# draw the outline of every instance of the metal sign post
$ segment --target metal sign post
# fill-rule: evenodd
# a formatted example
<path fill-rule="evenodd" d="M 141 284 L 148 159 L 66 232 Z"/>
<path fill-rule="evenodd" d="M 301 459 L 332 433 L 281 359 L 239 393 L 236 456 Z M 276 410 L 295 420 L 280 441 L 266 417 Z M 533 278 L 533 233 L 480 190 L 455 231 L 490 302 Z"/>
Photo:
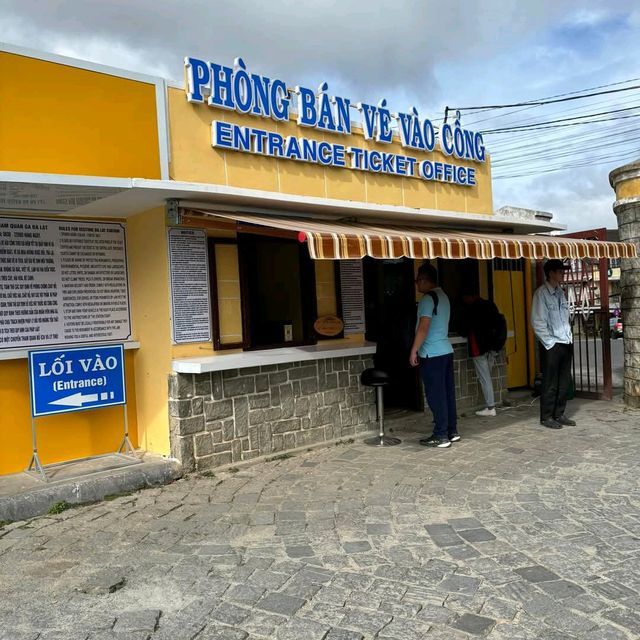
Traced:
<path fill-rule="evenodd" d="M 124 361 L 124 347 L 120 344 L 114 345 L 51 350 L 29 351 L 29 367 L 32 422 L 32 436 L 33 452 L 27 471 L 39 474 L 42 479 L 47 481 L 45 469 L 38 456 L 35 421 L 37 417 L 111 406 L 122 405 L 124 409 L 124 439 L 115 453 L 125 455 L 135 455 L 134 448 L 129 440 Z"/>

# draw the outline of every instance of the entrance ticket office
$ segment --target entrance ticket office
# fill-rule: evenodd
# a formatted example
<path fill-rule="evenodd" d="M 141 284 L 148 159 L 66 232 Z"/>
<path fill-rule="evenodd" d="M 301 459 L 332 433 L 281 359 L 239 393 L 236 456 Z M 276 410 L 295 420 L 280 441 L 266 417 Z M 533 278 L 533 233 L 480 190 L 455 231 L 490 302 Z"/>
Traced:
<path fill-rule="evenodd" d="M 429 127 L 416 116 L 424 138 L 399 122 L 387 142 L 385 106 L 350 108 L 349 131 L 331 131 L 346 119 L 303 128 L 292 107 L 287 120 L 261 117 L 190 100 L 190 89 L 154 78 L 47 55 L 6 48 L 0 54 L 3 75 L 2 120 L 16 125 L 0 129 L 1 208 L 4 222 L 43 226 L 55 268 L 48 276 L 57 293 L 57 338 L 32 339 L 28 333 L 11 333 L 11 316 L 3 315 L 0 375 L 5 421 L 0 473 L 18 472 L 25 467 L 31 450 L 26 349 L 52 345 L 121 342 L 125 345 L 129 427 L 132 441 L 146 451 L 179 457 L 188 469 L 232 462 L 350 435 L 368 429 L 374 401 L 358 382 L 359 370 L 371 364 L 377 342 L 392 334 L 399 305 L 410 310 L 415 300 L 412 277 L 421 259 L 312 259 L 308 243 L 280 222 L 293 218 L 329 222 L 355 218 L 381 230 L 394 223 L 437 226 L 444 229 L 489 227 L 493 215 L 489 159 L 444 153 L 428 139 Z M 116 450 L 122 433 L 122 415 L 112 408 L 44 419 L 38 435 L 44 464 Z M 463 279 L 476 278 L 484 294 L 511 298 L 487 261 L 444 261 L 439 266 L 452 298 Z M 455 339 L 460 400 L 471 405 L 480 401 L 461 339 Z M 339 316 L 345 327 L 336 339 L 324 341 L 313 328 L 317 318 Z M 257 153 L 258 129 L 277 145 L 271 155 Z M 81 261 L 70 262 L 65 226 L 81 236 L 72 238 Z M 396 397 L 397 404 L 416 408 L 417 382 L 410 393 Z M 109 244 L 109 270 L 103 270 L 107 239 L 116 236 L 120 244 Z M 36 101 L 29 80 L 35 76 L 44 88 Z M 316 125 L 323 110 L 322 97 L 317 100 Z M 498 379 L 501 389 L 506 383 L 504 366 Z M 303 162 L 304 149 L 318 160 Z M 80 318 L 64 320 L 73 310 Z"/>

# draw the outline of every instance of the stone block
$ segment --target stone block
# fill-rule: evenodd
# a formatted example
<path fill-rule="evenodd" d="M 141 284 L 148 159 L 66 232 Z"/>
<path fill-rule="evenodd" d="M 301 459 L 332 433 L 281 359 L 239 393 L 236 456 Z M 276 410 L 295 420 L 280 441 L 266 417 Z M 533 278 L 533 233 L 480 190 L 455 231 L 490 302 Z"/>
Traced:
<path fill-rule="evenodd" d="M 194 378 L 195 396 L 210 396 L 212 392 L 211 373 L 205 373 L 201 374 L 195 374 Z"/>
<path fill-rule="evenodd" d="M 291 419 L 283 420 L 276 422 L 272 424 L 272 433 L 276 434 L 277 433 L 279 434 L 302 429 L 301 428 L 301 422 L 299 418 L 293 418 Z"/>
<path fill-rule="evenodd" d="M 361 360 L 357 359 L 349 359 L 348 366 L 348 370 L 350 374 L 360 374 L 365 368 L 365 362 Z"/>
<path fill-rule="evenodd" d="M 289 380 L 292 381 L 296 380 L 300 380 L 304 378 L 313 378 L 317 377 L 318 370 L 316 363 L 311 364 L 307 364 L 304 366 L 294 369 L 289 372 Z"/>
<path fill-rule="evenodd" d="M 231 450 L 231 443 L 229 442 L 222 442 L 224 443 L 214 445 L 214 452 L 217 453 L 226 452 L 230 452 Z"/>
<path fill-rule="evenodd" d="M 270 406 L 271 398 L 270 393 L 257 393 L 257 394 L 249 396 L 248 401 L 250 410 L 255 409 L 266 408 Z"/>
<path fill-rule="evenodd" d="M 222 374 L 222 378 L 223 382 L 229 379 L 236 378 L 239 376 L 239 370 L 237 369 L 229 369 L 231 370 L 226 370 L 221 372 Z"/>
<path fill-rule="evenodd" d="M 284 450 L 290 450 L 296 448 L 296 432 L 290 432 L 284 434 Z"/>
<path fill-rule="evenodd" d="M 205 431 L 205 420 L 204 415 L 190 417 L 179 419 L 179 423 L 177 426 L 177 434 L 183 436 L 190 435 Z"/>
<path fill-rule="evenodd" d="M 222 434 L 222 430 L 220 427 L 220 429 L 213 431 L 211 431 L 212 438 L 214 443 L 217 444 L 221 443 L 223 440 Z"/>
<path fill-rule="evenodd" d="M 248 414 L 249 410 L 248 405 L 248 399 L 244 397 L 234 398 L 233 404 L 234 406 L 235 432 L 237 437 L 243 437 L 247 435 L 249 425 Z"/>
<path fill-rule="evenodd" d="M 191 411 L 192 415 L 201 415 L 205 412 L 203 410 L 204 402 L 203 397 L 194 397 L 191 402 L 192 402 L 192 407 Z"/>
<path fill-rule="evenodd" d="M 192 401 L 189 399 L 184 399 L 180 400 L 169 400 L 169 415 L 172 417 L 184 418 L 192 415 Z"/>
<path fill-rule="evenodd" d="M 218 420 L 229 417 L 233 415 L 233 404 L 232 400 L 221 400 L 217 401 L 204 401 L 204 414 L 207 421 Z"/>
<path fill-rule="evenodd" d="M 304 379 L 300 381 L 300 391 L 301 395 L 308 395 L 312 394 L 317 393 L 319 389 L 318 378 L 314 377 L 315 378 L 310 378 Z"/>
<path fill-rule="evenodd" d="M 230 464 L 232 463 L 232 456 L 230 451 L 226 452 L 218 453 L 212 455 L 213 464 L 211 465 L 214 467 Z"/>
<path fill-rule="evenodd" d="M 272 592 L 265 595 L 255 606 L 259 609 L 285 616 L 292 616 L 306 603 L 303 599 L 276 592 Z"/>
<path fill-rule="evenodd" d="M 194 385 L 193 374 L 187 374 L 173 373 L 169 375 L 168 385 L 169 383 L 169 399 L 191 399 L 195 394 L 195 389 Z"/>
<path fill-rule="evenodd" d="M 222 372 L 212 372 L 211 374 L 212 396 L 213 400 L 221 400 L 223 397 L 223 393 Z"/>
<path fill-rule="evenodd" d="M 257 409 L 249 412 L 249 426 L 253 426 L 261 424 L 265 422 L 265 418 L 266 412 L 262 409 Z"/>
<path fill-rule="evenodd" d="M 269 386 L 272 388 L 279 385 L 288 382 L 288 375 L 286 371 L 280 371 L 276 373 L 270 373 L 268 377 L 269 377 Z"/>
<path fill-rule="evenodd" d="M 294 416 L 295 408 L 295 398 L 291 397 L 281 401 L 281 414 L 284 419 L 288 418 L 292 418 Z"/>
<path fill-rule="evenodd" d="M 194 435 L 195 451 L 195 456 L 198 458 L 212 454 L 214 451 L 214 446 L 213 439 L 211 433 L 205 433 Z"/>
<path fill-rule="evenodd" d="M 223 379 L 223 384 L 224 396 L 227 398 L 234 398 L 238 396 L 245 396 L 255 392 L 255 379 L 252 375 L 248 377 L 241 377 L 229 379 Z"/>
<path fill-rule="evenodd" d="M 232 461 L 235 462 L 242 460 L 242 441 L 239 439 L 232 441 L 231 453 L 232 455 Z"/>
<path fill-rule="evenodd" d="M 302 397 L 296 399 L 294 403 L 294 415 L 297 417 L 307 416 L 309 414 L 310 406 L 310 402 L 308 397 Z"/>
<path fill-rule="evenodd" d="M 234 424 L 234 419 L 227 419 L 222 422 L 222 438 L 225 443 L 230 441 L 235 438 Z"/>

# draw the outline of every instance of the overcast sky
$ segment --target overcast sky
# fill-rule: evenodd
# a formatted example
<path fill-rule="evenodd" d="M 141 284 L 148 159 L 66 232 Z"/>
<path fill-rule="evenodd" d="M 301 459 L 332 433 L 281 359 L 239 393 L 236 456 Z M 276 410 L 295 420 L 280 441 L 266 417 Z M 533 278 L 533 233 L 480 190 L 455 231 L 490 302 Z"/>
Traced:
<path fill-rule="evenodd" d="M 637 1 L 501 0 L 396 0 L 387 3 L 374 0 L 249 0 L 245 1 L 193 0 L 3 0 L 0 4 L 0 36 L 5 42 L 182 80 L 182 61 L 186 54 L 226 64 L 242 55 L 250 70 L 278 76 L 290 83 L 314 87 L 327 80 L 330 92 L 348 97 L 354 102 L 387 99 L 392 110 L 407 110 L 415 104 L 422 116 L 441 119 L 445 106 L 495 105 L 525 101 L 633 79 L 640 76 L 640 5 Z M 485 136 L 495 161 L 494 208 L 507 205 L 547 210 L 571 230 L 617 225 L 612 210 L 613 194 L 607 177 L 610 169 L 640 157 L 638 119 L 633 117 L 590 128 L 576 127 Z M 463 124 L 479 129 L 531 122 L 625 108 L 625 115 L 640 114 L 640 90 L 506 115 L 507 110 L 475 114 L 463 111 Z M 596 152 L 587 145 L 600 132 L 618 144 Z M 539 172 L 583 160 L 583 167 L 545 173 Z M 562 143 L 574 153 L 545 156 Z M 530 149 L 524 161 L 517 159 L 523 149 Z M 516 178 L 508 176 L 531 172 L 535 175 Z"/>

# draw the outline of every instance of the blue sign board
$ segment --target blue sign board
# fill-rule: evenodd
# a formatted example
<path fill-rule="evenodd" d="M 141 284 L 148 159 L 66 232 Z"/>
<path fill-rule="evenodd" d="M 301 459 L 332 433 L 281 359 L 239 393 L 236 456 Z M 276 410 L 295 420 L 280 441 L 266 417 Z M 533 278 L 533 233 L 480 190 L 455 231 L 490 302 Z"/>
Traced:
<path fill-rule="evenodd" d="M 34 351 L 29 351 L 29 365 L 32 413 L 33 417 L 125 404 L 126 400 L 124 369 L 124 352 L 123 345 L 103 346 Z"/>

